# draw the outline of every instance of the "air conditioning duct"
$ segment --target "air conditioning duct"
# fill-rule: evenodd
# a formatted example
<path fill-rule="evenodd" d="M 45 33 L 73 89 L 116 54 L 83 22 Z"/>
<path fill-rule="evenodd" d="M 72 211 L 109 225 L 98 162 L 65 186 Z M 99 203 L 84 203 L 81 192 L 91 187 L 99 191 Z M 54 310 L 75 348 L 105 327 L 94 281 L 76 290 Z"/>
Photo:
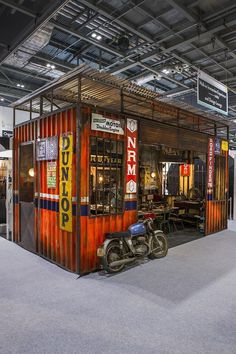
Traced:
<path fill-rule="evenodd" d="M 135 83 L 138 85 L 142 85 L 148 82 L 155 80 L 160 80 L 161 78 L 162 77 L 158 74 L 154 75 L 156 74 L 148 74 L 150 75 L 146 75 L 139 78 L 135 80 Z"/>
<path fill-rule="evenodd" d="M 49 43 L 52 34 L 53 28 L 53 24 L 49 23 L 42 28 L 37 31 L 32 35 L 18 48 L 16 52 L 12 53 L 4 62 L 4 64 L 6 64 L 17 67 L 23 67 L 28 64 L 28 63 L 32 57 L 36 54 Z"/>

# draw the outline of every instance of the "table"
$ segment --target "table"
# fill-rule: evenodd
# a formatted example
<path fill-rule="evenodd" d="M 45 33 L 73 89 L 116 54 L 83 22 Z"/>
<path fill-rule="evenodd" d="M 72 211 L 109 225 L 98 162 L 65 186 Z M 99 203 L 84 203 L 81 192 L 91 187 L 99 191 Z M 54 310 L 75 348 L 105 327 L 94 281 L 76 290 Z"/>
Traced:
<path fill-rule="evenodd" d="M 184 200 L 180 201 L 176 201 L 174 202 L 174 206 L 179 208 L 180 209 L 185 209 L 185 212 L 188 213 L 189 213 L 190 208 L 191 209 L 200 211 L 200 209 L 202 206 L 202 202 L 200 201 L 195 201 Z"/>

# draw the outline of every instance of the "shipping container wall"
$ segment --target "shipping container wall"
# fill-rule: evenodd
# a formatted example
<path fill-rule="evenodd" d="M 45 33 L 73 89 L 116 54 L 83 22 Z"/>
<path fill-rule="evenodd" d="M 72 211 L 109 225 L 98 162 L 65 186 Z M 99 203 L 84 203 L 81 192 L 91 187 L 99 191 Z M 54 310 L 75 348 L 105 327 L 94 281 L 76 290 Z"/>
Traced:
<path fill-rule="evenodd" d="M 65 133 L 73 133 L 72 184 L 72 191 L 73 229 L 72 233 L 64 230 L 60 229 L 59 224 L 59 158 L 56 160 L 57 166 L 56 188 L 49 188 L 47 185 L 47 165 L 49 161 L 42 161 L 38 162 L 39 174 L 39 190 L 38 201 L 39 205 L 38 224 L 39 229 L 38 248 L 39 254 L 60 265 L 74 272 L 77 272 L 77 263 L 76 244 L 77 240 L 76 233 L 76 112 L 76 108 L 72 108 L 65 111 L 60 112 L 47 117 L 40 120 L 40 138 L 56 136 L 58 137 L 58 144 L 61 135 Z"/>
<path fill-rule="evenodd" d="M 134 199 L 124 199 L 124 212 L 116 215 L 108 215 L 90 216 L 89 183 L 90 153 L 90 137 L 93 136 L 110 139 L 124 141 L 125 137 L 121 135 L 110 134 L 91 130 L 90 125 L 91 109 L 84 107 L 82 111 L 82 118 L 83 122 L 81 134 L 81 206 L 80 229 L 80 270 L 81 274 L 92 271 L 99 268 L 99 264 L 96 252 L 99 245 L 101 245 L 105 238 L 106 233 L 126 230 L 128 226 L 137 221 L 137 203 L 136 194 Z M 102 114 L 109 118 L 119 119 L 124 118 L 119 115 L 109 113 L 101 111 L 96 111 L 96 113 Z M 124 148 L 126 152 L 126 146 Z"/>
<path fill-rule="evenodd" d="M 211 198 L 207 193 L 206 202 L 206 213 L 205 234 L 207 235 L 221 231 L 227 229 L 228 223 L 228 181 L 229 177 L 228 166 L 228 151 L 223 151 L 221 150 L 220 154 L 214 156 L 214 166 L 213 170 L 214 180 L 214 186 Z M 209 158 L 208 160 L 207 168 L 209 176 Z"/>
<path fill-rule="evenodd" d="M 56 184 L 55 188 L 51 188 L 47 183 L 48 161 L 35 161 L 35 186 L 34 190 L 35 196 L 35 231 L 36 253 L 52 261 L 65 268 L 74 272 L 78 272 L 76 248 L 77 239 L 76 234 L 76 119 L 77 111 L 75 107 L 70 108 L 70 109 L 53 114 L 36 121 L 14 128 L 14 193 L 15 197 L 14 212 L 14 241 L 20 244 L 20 216 L 18 199 L 19 183 L 18 173 L 19 165 L 19 145 L 24 142 L 33 141 L 36 148 L 37 139 L 47 138 L 54 136 L 58 136 L 58 144 L 61 135 L 65 133 L 73 133 L 73 156 L 72 181 L 73 223 L 73 232 L 64 231 L 59 228 L 59 155 L 57 160 L 52 160 L 56 162 Z"/>

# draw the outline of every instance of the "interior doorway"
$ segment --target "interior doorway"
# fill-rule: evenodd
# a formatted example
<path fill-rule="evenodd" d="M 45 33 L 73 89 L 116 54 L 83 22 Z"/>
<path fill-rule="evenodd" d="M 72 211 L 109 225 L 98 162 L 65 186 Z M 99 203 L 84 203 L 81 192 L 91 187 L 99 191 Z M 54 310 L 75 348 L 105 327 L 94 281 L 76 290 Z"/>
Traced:
<path fill-rule="evenodd" d="M 26 249 L 35 253 L 36 249 L 35 235 L 34 228 L 35 219 L 34 208 L 34 167 L 34 144 L 31 142 L 21 144 L 19 150 L 19 193 L 20 215 L 20 244 Z"/>

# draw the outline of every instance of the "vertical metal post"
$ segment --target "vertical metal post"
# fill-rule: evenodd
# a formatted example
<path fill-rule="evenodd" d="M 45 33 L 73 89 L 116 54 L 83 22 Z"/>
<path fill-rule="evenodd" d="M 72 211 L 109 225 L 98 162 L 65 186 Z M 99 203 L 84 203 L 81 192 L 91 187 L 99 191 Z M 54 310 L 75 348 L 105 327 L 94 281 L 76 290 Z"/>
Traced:
<path fill-rule="evenodd" d="M 121 88 L 120 95 L 120 109 L 121 113 L 124 113 L 124 99 L 123 88 Z"/>
<path fill-rule="evenodd" d="M 229 140 L 229 126 L 227 126 L 227 140 Z"/>
<path fill-rule="evenodd" d="M 102 66 L 102 51 L 103 50 L 99 49 L 99 70 L 101 70 Z"/>
<path fill-rule="evenodd" d="M 37 239 L 36 241 L 38 253 L 41 254 L 41 239 L 40 235 L 41 229 L 41 225 L 40 206 L 40 180 L 41 174 L 40 161 L 36 161 L 37 167 L 37 191 L 38 195 L 37 196 L 37 206 L 38 216 L 37 221 L 38 219 L 37 232 Z M 43 98 L 44 97 L 40 96 L 40 112 L 38 118 L 37 116 L 37 120 L 36 124 L 37 124 L 36 130 L 37 128 L 36 145 L 36 150 L 37 148 L 37 142 L 40 138 L 41 137 L 40 124 L 40 119 L 43 112 Z"/>
<path fill-rule="evenodd" d="M 215 138 L 217 135 L 217 126 L 215 122 L 214 124 L 214 132 Z"/>
<path fill-rule="evenodd" d="M 42 116 L 43 112 L 43 97 L 41 94 L 40 99 L 40 116 Z"/>
<path fill-rule="evenodd" d="M 236 220 L 236 188 L 235 184 L 236 176 L 236 154 L 234 154 L 234 181 L 233 186 L 234 184 L 233 193 L 233 220 Z"/>
<path fill-rule="evenodd" d="M 53 87 L 51 90 L 51 114 L 53 111 Z"/>
<path fill-rule="evenodd" d="M 232 220 L 233 219 L 232 206 L 232 197 L 230 197 L 229 200 L 229 219 Z"/>
<path fill-rule="evenodd" d="M 81 136 L 82 120 L 82 116 L 81 93 L 81 78 L 79 75 L 78 80 L 78 92 L 76 112 L 76 264 L 77 268 L 76 271 L 79 275 L 81 269 L 80 264 L 80 253 L 81 255 L 80 249 L 81 239 L 80 228 L 81 206 L 81 194 L 80 190 L 81 178 Z"/>

